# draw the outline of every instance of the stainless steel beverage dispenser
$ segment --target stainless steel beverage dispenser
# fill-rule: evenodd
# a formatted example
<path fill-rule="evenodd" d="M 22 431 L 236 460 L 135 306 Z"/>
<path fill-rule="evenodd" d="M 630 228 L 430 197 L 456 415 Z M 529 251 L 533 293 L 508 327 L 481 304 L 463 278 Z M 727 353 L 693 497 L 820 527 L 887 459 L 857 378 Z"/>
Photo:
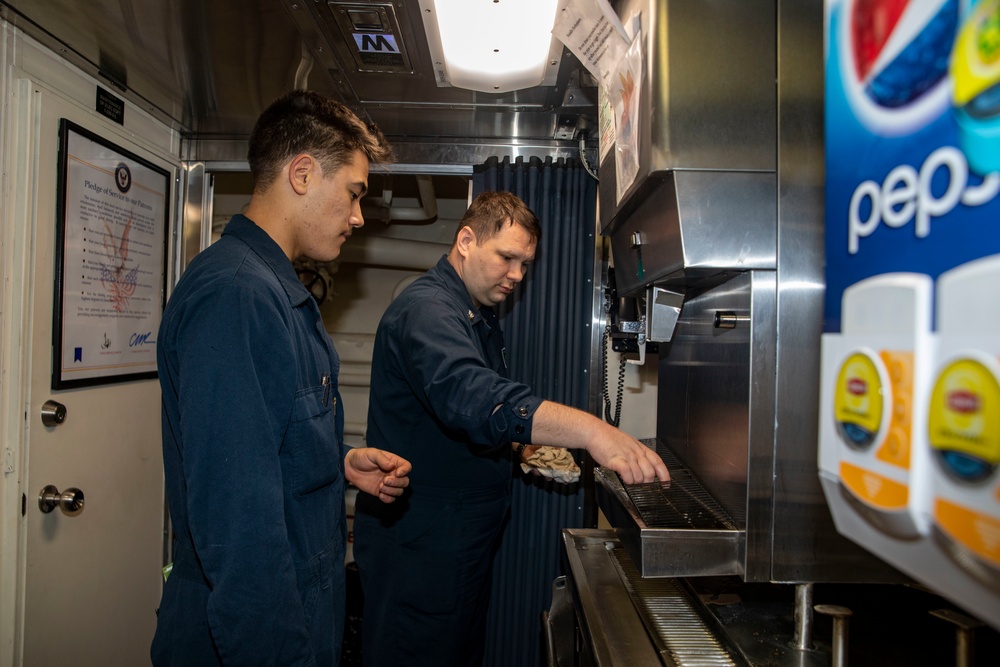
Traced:
<path fill-rule="evenodd" d="M 639 86 L 638 174 L 618 200 L 614 151 L 607 151 L 600 167 L 600 222 L 610 240 L 618 293 L 646 301 L 646 338 L 659 342 L 659 354 L 646 360 L 659 364 L 655 445 L 672 468 L 673 483 L 624 487 L 616 475 L 598 470 L 598 502 L 644 578 L 735 574 L 748 582 L 878 581 L 898 578 L 892 569 L 836 533 L 817 476 L 817 416 L 822 287 L 822 103 L 821 60 L 792 60 L 779 50 L 778 30 L 784 35 L 783 49 L 801 49 L 807 34 L 795 33 L 796 18 L 822 43 L 818 13 L 759 0 L 720 3 L 625 0 L 616 5 L 620 17 L 640 16 L 644 76 Z M 678 318 L 661 318 L 657 291 L 683 296 Z M 648 326 L 665 319 L 677 322 L 673 330 Z M 795 72 L 805 62 L 816 68 Z"/>

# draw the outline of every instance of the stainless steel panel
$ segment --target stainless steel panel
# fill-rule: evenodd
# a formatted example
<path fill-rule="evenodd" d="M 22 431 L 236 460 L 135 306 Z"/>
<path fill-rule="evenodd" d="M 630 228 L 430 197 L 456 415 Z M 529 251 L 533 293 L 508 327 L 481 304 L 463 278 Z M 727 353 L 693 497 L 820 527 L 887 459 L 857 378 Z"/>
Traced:
<path fill-rule="evenodd" d="M 750 315 L 752 311 L 752 275 L 740 274 L 727 283 L 690 299 L 685 303 L 673 340 L 667 348 L 660 350 L 657 422 L 657 436 L 682 463 L 695 472 L 704 485 L 741 527 L 746 524 L 748 487 L 749 443 L 752 381 L 765 379 L 770 369 L 751 369 L 751 326 L 723 330 L 715 327 L 715 312 L 722 310 Z"/>
<path fill-rule="evenodd" d="M 746 534 L 741 570 L 746 581 L 761 581 L 769 578 L 774 427 L 775 339 L 775 284 L 773 271 L 756 271 L 736 275 L 721 285 L 687 299 L 672 343 L 660 352 L 657 421 L 657 437 L 694 473 Z M 727 330 L 716 326 L 716 314 L 722 312 L 736 315 L 736 327 Z"/>
<path fill-rule="evenodd" d="M 639 95 L 639 170 L 620 202 L 616 198 L 617 180 L 614 151 L 609 151 L 601 165 L 601 224 L 605 227 L 620 214 L 627 215 L 631 199 L 643 200 L 646 177 L 671 169 L 748 170 L 774 171 L 776 167 L 776 122 L 775 93 L 776 45 L 775 3 L 764 0 L 683 1 L 651 0 L 624 0 L 615 4 L 622 21 L 641 15 L 644 72 Z"/>
<path fill-rule="evenodd" d="M 824 281 L 823 198 L 823 3 L 818 0 L 806 2 L 778 2 L 779 49 L 778 58 L 778 188 L 778 297 L 774 486 L 774 537 L 771 579 L 783 582 L 818 581 L 900 581 L 901 575 L 836 532 L 821 490 L 817 472 L 820 348 Z"/>
<path fill-rule="evenodd" d="M 776 356 L 778 351 L 776 324 L 778 316 L 777 296 L 779 292 L 775 272 L 753 272 L 750 276 L 750 303 L 749 322 L 738 324 L 736 330 L 746 326 L 750 336 L 748 388 L 749 412 L 747 463 L 747 499 L 745 580 L 749 582 L 766 581 L 771 578 L 771 561 L 773 545 L 773 512 L 775 413 Z M 720 470 L 720 475 L 725 479 L 726 471 Z M 748 314 L 737 311 L 736 316 Z"/>
<path fill-rule="evenodd" d="M 205 164 L 198 162 L 191 162 L 184 167 L 185 180 L 182 224 L 179 227 L 183 234 L 177 254 L 176 265 L 169 284 L 174 285 L 179 277 L 197 254 L 211 243 L 212 212 L 213 204 L 213 185 L 211 175 L 206 173 Z"/>
<path fill-rule="evenodd" d="M 616 221 L 611 230 L 612 246 L 617 284 L 621 294 L 628 294 L 649 283 L 674 286 L 686 286 L 727 270 L 774 269 L 776 259 L 776 181 L 774 173 L 676 170 L 660 173 L 650 178 L 648 195 L 627 218 Z"/>

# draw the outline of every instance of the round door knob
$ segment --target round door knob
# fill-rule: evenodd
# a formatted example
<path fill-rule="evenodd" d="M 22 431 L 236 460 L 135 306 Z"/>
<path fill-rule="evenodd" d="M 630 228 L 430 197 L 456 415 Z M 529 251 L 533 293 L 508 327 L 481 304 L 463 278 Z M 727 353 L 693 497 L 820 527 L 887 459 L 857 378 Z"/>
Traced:
<path fill-rule="evenodd" d="M 39 509 L 44 513 L 49 513 L 58 507 L 66 516 L 75 516 L 81 513 L 84 507 L 84 493 L 79 489 L 74 487 L 68 488 L 62 493 L 54 485 L 47 485 L 41 490 L 38 500 Z"/>
<path fill-rule="evenodd" d="M 43 405 L 41 411 L 41 418 L 43 425 L 50 427 L 56 426 L 64 422 L 66 415 L 66 407 L 62 404 L 52 400 L 48 400 Z"/>

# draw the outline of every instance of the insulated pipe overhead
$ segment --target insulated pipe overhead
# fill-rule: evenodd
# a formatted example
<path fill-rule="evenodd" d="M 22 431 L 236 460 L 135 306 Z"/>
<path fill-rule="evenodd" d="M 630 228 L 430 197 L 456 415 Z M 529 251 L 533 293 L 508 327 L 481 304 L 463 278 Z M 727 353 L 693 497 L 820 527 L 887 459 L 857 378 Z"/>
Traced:
<path fill-rule="evenodd" d="M 393 192 L 391 188 L 384 189 L 381 202 L 375 205 L 379 210 L 378 214 L 372 214 L 372 217 L 378 217 L 388 222 L 432 222 L 437 219 L 438 209 L 436 195 L 430 175 L 415 175 L 421 205 L 416 207 L 392 206 Z"/>
<path fill-rule="evenodd" d="M 450 245 L 377 236 L 363 236 L 343 246 L 340 258 L 340 262 L 366 265 L 425 270 L 434 266 L 441 257 L 449 252 Z"/>

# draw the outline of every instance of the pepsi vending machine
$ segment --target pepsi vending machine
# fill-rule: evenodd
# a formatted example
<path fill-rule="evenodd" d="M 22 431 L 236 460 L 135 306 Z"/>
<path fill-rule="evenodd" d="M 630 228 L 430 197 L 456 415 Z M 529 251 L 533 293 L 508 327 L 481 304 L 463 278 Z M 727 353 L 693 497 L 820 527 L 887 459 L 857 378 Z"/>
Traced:
<path fill-rule="evenodd" d="M 837 528 L 841 533 L 995 628 L 1000 630 L 1000 0 L 827 0 L 825 33 L 826 283 L 822 353 L 819 460 L 821 482 Z"/>

